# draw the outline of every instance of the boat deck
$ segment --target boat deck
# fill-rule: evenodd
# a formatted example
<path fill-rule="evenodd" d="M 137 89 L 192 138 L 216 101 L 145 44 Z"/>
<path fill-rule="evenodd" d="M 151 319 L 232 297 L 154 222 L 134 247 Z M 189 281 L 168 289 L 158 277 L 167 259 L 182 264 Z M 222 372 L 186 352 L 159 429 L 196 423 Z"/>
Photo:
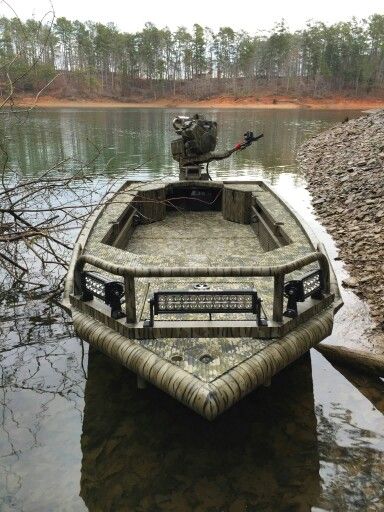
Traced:
<path fill-rule="evenodd" d="M 290 243 L 272 250 L 263 250 L 260 239 L 253 229 L 253 223 L 242 224 L 225 220 L 220 212 L 167 211 L 165 218 L 148 224 L 141 224 L 137 226 L 123 247 L 119 248 L 104 242 L 105 234 L 140 190 L 137 185 L 120 192 L 118 200 L 109 202 L 93 226 L 84 248 L 86 252 L 120 265 L 145 266 L 157 265 L 168 266 L 177 266 L 189 260 L 191 264 L 204 265 L 203 261 L 216 266 L 222 264 L 226 266 L 237 265 L 279 265 L 303 256 L 315 249 L 304 229 L 289 209 L 269 189 L 265 189 L 256 183 L 248 183 L 244 185 L 231 185 L 231 188 L 244 189 L 252 192 L 252 197 L 260 203 L 268 216 L 277 224 L 282 226 L 290 238 Z M 298 276 L 317 265 L 312 265 L 294 273 L 290 277 Z M 149 186 L 142 185 L 143 190 Z"/>
<path fill-rule="evenodd" d="M 179 266 L 205 266 L 209 265 L 224 266 L 237 266 L 240 260 L 246 264 L 259 264 L 256 255 L 265 252 L 251 225 L 239 224 L 224 219 L 220 211 L 194 212 L 169 211 L 164 219 L 155 223 L 139 225 L 134 231 L 125 248 L 126 251 L 146 257 L 150 256 L 167 265 L 170 257 L 174 261 L 175 256 Z"/>
<path fill-rule="evenodd" d="M 265 252 L 251 225 L 242 225 L 224 219 L 221 212 L 191 212 L 169 211 L 164 219 L 155 223 L 138 225 L 124 250 L 131 254 L 137 254 L 142 260 L 155 261 L 165 267 L 172 265 L 191 267 L 239 266 L 258 265 L 261 255 Z M 142 301 L 138 305 L 138 310 L 143 321 L 149 318 L 149 299 L 156 290 L 187 290 L 197 284 L 207 284 L 211 290 L 228 290 L 232 289 L 249 290 L 256 289 L 263 301 L 263 306 L 266 314 L 271 313 L 273 286 L 270 278 L 231 278 L 207 277 L 209 278 L 166 278 L 138 279 L 137 289 Z M 161 320 L 207 320 L 207 313 L 176 315 L 162 315 Z M 234 321 L 245 320 L 254 320 L 254 315 L 247 313 L 239 313 L 234 315 L 216 313 L 211 315 L 214 320 L 222 320 L 230 318 Z M 147 290 L 144 294 L 138 291 L 143 287 Z"/>

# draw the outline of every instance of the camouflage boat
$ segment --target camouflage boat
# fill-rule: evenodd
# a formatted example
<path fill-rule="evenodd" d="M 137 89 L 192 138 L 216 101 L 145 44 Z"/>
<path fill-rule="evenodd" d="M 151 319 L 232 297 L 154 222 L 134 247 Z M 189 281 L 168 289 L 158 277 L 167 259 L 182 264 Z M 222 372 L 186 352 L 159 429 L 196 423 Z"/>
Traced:
<path fill-rule="evenodd" d="M 292 210 L 271 188 L 261 181 L 211 181 L 208 168 L 209 162 L 226 158 L 236 151 L 243 150 L 258 138 L 248 131 L 242 142 L 226 152 L 215 152 L 217 124 L 197 115 L 193 117 L 179 117 L 174 120 L 174 128 L 180 137 L 172 142 L 173 158 L 179 162 L 180 180 L 172 179 L 148 182 L 126 182 L 113 197 L 95 212 L 82 229 L 74 250 L 66 282 L 63 304 L 71 314 L 76 332 L 80 337 L 136 374 L 139 388 L 151 383 L 211 421 L 259 385 L 269 385 L 272 377 L 330 334 L 332 330 L 334 314 L 342 304 L 335 276 L 324 249 Z"/>

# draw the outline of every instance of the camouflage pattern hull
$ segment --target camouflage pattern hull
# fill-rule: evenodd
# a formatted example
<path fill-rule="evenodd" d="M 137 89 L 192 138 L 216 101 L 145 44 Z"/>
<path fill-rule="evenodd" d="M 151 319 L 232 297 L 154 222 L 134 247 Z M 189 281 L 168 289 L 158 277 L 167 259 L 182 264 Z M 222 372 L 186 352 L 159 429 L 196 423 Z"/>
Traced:
<path fill-rule="evenodd" d="M 64 306 L 71 312 L 76 333 L 99 350 L 136 373 L 140 380 L 151 383 L 211 421 L 259 385 L 269 385 L 272 377 L 331 333 L 334 313 L 342 305 L 335 276 L 323 249 L 291 209 L 264 182 L 163 181 L 154 183 L 127 183 L 85 225 L 76 244 L 66 282 Z M 295 302 L 296 314 L 289 314 L 285 294 L 287 283 L 303 283 L 306 276 L 321 274 L 321 290 Z M 236 310 L 233 301 L 248 301 L 247 293 L 257 293 L 259 310 Z M 161 301 L 166 301 L 164 293 L 172 292 L 173 310 L 161 311 Z M 192 310 L 204 300 L 206 309 Z M 224 309 L 211 310 L 218 300 Z M 98 276 L 96 287 L 91 289 L 93 276 Z M 197 298 L 196 290 L 209 290 Z M 115 296 L 104 294 L 111 287 Z M 184 306 L 187 299 L 195 305 Z"/>

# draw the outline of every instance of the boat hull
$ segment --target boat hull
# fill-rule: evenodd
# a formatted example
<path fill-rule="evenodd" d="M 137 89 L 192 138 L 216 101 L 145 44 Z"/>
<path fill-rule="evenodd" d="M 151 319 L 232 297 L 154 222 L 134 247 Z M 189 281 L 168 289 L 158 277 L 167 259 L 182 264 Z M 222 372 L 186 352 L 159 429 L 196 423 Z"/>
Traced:
<path fill-rule="evenodd" d="M 214 419 L 260 385 L 268 385 L 272 377 L 332 333 L 333 319 L 333 308 L 327 308 L 296 329 L 285 336 L 276 340 L 254 355 L 211 382 L 206 382 L 165 360 L 131 340 L 121 335 L 113 329 L 87 315 L 73 310 L 73 322 L 77 334 L 96 348 L 149 382 L 170 395 L 208 420 Z"/>
<path fill-rule="evenodd" d="M 140 383 L 149 382 L 208 420 L 214 419 L 259 386 L 270 384 L 272 377 L 331 334 L 334 314 L 342 304 L 336 278 L 325 251 L 300 218 L 263 182 L 171 182 L 162 183 L 126 183 L 109 202 L 96 211 L 83 228 L 73 253 L 66 281 L 63 305 L 72 316 L 75 330 L 79 337 L 136 374 Z M 236 294 L 257 293 L 263 313 L 230 311 L 196 312 L 179 309 L 165 314 L 153 313 L 152 306 L 157 296 L 171 293 L 181 303 L 181 294 L 196 297 L 196 287 L 202 287 L 209 302 L 221 294 L 227 297 L 226 309 Z M 309 293 L 295 305 L 296 311 L 289 311 L 285 289 L 286 283 L 298 283 L 321 271 L 323 286 L 318 294 Z M 104 281 L 122 290 L 117 309 L 113 309 L 106 295 L 98 295 Z M 96 275 L 96 288 L 92 291 L 86 283 Z"/>

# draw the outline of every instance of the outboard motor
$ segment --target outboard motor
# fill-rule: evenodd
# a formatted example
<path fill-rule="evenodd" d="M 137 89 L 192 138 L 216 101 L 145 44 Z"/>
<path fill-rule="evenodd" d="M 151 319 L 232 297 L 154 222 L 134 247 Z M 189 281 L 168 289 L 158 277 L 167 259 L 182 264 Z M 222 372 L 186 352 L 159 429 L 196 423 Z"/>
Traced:
<path fill-rule="evenodd" d="M 215 152 L 217 137 L 217 123 L 214 121 L 208 121 L 202 115 L 196 114 L 193 116 L 178 116 L 173 120 L 173 124 L 176 134 L 180 135 L 181 137 L 171 142 L 172 157 L 179 162 L 180 172 L 180 179 L 191 179 L 195 180 L 210 179 L 208 171 L 208 165 L 210 161 L 224 159 L 229 157 L 233 152 L 244 149 L 264 135 L 262 134 L 253 138 L 253 132 L 248 131 L 244 136 L 243 142 L 239 143 L 233 148 L 229 150 L 221 152 Z M 207 164 L 206 173 L 202 174 L 204 168 L 203 164 Z"/>
<path fill-rule="evenodd" d="M 182 157 L 192 158 L 196 156 L 207 154 L 215 149 L 217 140 L 217 123 L 213 121 L 208 121 L 197 114 L 193 117 L 181 116 L 176 117 L 173 122 L 173 126 L 177 134 L 182 138 L 172 142 L 172 150 L 173 158 L 179 162 Z"/>

